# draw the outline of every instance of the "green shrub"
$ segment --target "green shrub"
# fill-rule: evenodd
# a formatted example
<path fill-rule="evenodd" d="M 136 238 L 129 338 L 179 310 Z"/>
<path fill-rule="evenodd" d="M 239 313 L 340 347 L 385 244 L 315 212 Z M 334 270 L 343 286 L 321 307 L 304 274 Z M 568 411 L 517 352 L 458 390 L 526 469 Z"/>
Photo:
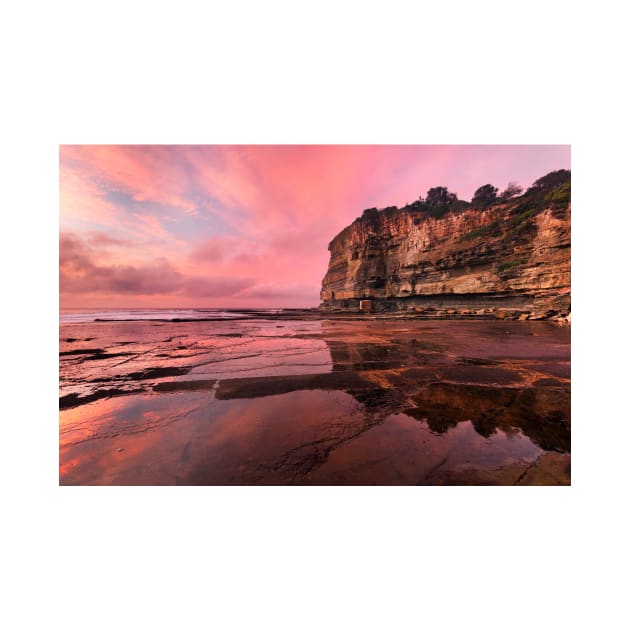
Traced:
<path fill-rule="evenodd" d="M 549 205 L 565 205 L 569 203 L 571 199 L 571 182 L 569 181 L 558 185 L 546 194 L 545 199 Z"/>
<path fill-rule="evenodd" d="M 561 169 L 549 173 L 535 181 L 527 191 L 527 194 L 539 191 L 549 191 L 567 183 L 570 185 L 571 179 L 571 170 Z"/>
<path fill-rule="evenodd" d="M 498 272 L 500 273 L 506 270 L 519 265 L 523 264 L 524 260 L 513 260 L 500 264 L 498 268 Z"/>
<path fill-rule="evenodd" d="M 563 170 L 554 171 L 538 179 L 534 183 L 521 198 L 523 200 L 512 211 L 513 214 L 520 215 L 527 211 L 539 212 L 550 207 L 564 206 L 570 202 L 571 190 L 571 172 L 568 170 Z"/>
<path fill-rule="evenodd" d="M 465 241 L 473 240 L 477 238 L 488 236 L 498 236 L 500 232 L 500 222 L 497 220 L 492 223 L 492 224 L 473 229 L 472 231 L 464 235 L 460 238 L 460 242 Z"/>

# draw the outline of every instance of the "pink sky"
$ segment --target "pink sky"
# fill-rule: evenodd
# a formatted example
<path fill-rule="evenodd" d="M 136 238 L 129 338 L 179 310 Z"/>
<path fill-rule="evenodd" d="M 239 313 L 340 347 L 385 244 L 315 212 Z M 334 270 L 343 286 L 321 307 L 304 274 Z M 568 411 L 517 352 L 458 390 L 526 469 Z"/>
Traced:
<path fill-rule="evenodd" d="M 336 145 L 140 146 L 60 146 L 60 303 L 62 307 L 316 307 L 329 256 L 327 245 L 337 233 L 369 207 L 401 206 L 424 195 L 430 187 L 444 185 L 467 201 L 478 187 L 489 182 L 502 190 L 512 180 L 527 188 L 534 180 L 552 170 L 571 167 L 569 145 L 359 146 Z"/>

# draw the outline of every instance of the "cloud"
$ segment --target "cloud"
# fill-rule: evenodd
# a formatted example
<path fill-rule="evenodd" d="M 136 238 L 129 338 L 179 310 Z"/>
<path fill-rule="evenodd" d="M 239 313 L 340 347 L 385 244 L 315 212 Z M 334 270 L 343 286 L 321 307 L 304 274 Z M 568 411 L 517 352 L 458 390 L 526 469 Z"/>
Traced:
<path fill-rule="evenodd" d="M 90 245 L 98 247 L 127 247 L 133 244 L 133 242 L 127 239 L 119 239 L 111 236 L 104 232 L 92 231 L 87 233 L 87 241 Z"/>
<path fill-rule="evenodd" d="M 60 149 L 60 159 L 63 167 L 81 175 L 84 180 L 99 183 L 108 190 L 123 191 L 138 202 L 151 201 L 171 205 L 191 214 L 198 212 L 198 205 L 188 194 L 190 183 L 190 175 L 177 158 L 177 147 L 166 146 L 92 145 L 62 145 Z"/>
<path fill-rule="evenodd" d="M 172 293 L 182 286 L 182 274 L 175 270 L 167 259 L 157 259 L 154 264 L 141 266 L 123 265 L 103 265 L 96 262 L 94 251 L 75 235 L 64 233 L 60 239 L 60 292 L 65 293 L 113 293 L 146 295 Z"/>
<path fill-rule="evenodd" d="M 213 277 L 202 277 L 185 275 L 175 268 L 171 262 L 165 258 L 158 258 L 153 263 L 141 265 L 120 264 L 116 265 L 105 265 L 98 262 L 98 251 L 72 233 L 62 233 L 60 239 L 60 292 L 64 294 L 81 293 L 93 294 L 97 293 L 139 296 L 144 295 L 180 295 L 192 297 L 217 297 L 234 296 L 253 284 L 254 280 L 247 278 Z"/>
<path fill-rule="evenodd" d="M 252 285 L 255 281 L 250 278 L 240 278 L 218 277 L 210 278 L 196 277 L 192 277 L 185 280 L 182 285 L 182 293 L 187 296 L 192 297 L 232 297 L 240 294 L 242 290 Z"/>
<path fill-rule="evenodd" d="M 161 240 L 159 239 L 166 240 L 172 239 L 172 236 L 166 231 L 157 217 L 138 213 L 132 213 L 132 215 L 139 223 L 139 230 L 151 238 Z"/>
<path fill-rule="evenodd" d="M 79 170 L 73 169 L 60 162 L 59 199 L 62 225 L 68 223 L 83 225 L 96 224 L 107 227 L 114 227 L 124 216 L 124 210 L 107 198 L 107 189 L 101 184 L 88 178 Z"/>
<path fill-rule="evenodd" d="M 313 290 L 318 291 L 319 287 L 305 286 L 301 284 L 285 284 L 281 281 L 277 282 L 269 282 L 261 283 L 245 289 L 240 293 L 239 297 L 245 299 L 256 299 L 275 300 L 282 299 L 289 300 L 299 298 L 303 299 L 312 296 Z"/>
<path fill-rule="evenodd" d="M 223 263 L 233 263 L 233 262 L 252 265 L 257 263 L 262 253 L 262 245 L 246 238 L 229 235 L 223 236 L 214 236 L 196 244 L 189 255 L 190 260 L 196 263 L 210 263 L 215 265 Z"/>

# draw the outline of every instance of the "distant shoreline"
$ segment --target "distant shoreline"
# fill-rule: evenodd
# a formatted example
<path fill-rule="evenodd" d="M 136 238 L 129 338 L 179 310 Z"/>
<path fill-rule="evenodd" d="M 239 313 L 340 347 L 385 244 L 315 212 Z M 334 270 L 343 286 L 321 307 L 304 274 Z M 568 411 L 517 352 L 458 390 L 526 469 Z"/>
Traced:
<path fill-rule="evenodd" d="M 522 321 L 550 321 L 562 324 L 571 324 L 571 316 L 555 312 L 543 313 L 535 313 L 520 310 L 500 309 L 496 311 L 481 313 L 442 312 L 417 312 L 409 311 L 370 313 L 313 308 L 315 309 L 285 309 L 281 312 L 271 313 L 266 313 L 259 311 L 248 311 L 247 316 L 219 317 L 191 317 L 157 318 L 153 317 L 141 318 L 117 318 L 97 317 L 92 319 L 79 321 L 60 321 L 60 326 L 89 322 L 100 323 L 139 322 L 173 323 L 229 321 L 302 319 L 307 320 L 333 319 L 338 320 L 430 320 L 438 321 L 451 320 L 478 321 L 499 320 Z M 241 313 L 247 312 L 241 309 Z"/>

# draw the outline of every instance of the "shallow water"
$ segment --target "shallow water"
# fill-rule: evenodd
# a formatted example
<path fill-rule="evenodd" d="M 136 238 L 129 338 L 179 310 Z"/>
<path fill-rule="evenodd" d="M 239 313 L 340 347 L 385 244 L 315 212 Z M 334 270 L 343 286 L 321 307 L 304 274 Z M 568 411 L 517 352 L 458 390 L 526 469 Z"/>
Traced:
<path fill-rule="evenodd" d="M 570 330 L 547 322 L 374 320 L 326 320 L 316 321 L 257 319 L 245 321 L 80 323 L 60 327 L 60 484 L 506 484 L 570 484 Z"/>

